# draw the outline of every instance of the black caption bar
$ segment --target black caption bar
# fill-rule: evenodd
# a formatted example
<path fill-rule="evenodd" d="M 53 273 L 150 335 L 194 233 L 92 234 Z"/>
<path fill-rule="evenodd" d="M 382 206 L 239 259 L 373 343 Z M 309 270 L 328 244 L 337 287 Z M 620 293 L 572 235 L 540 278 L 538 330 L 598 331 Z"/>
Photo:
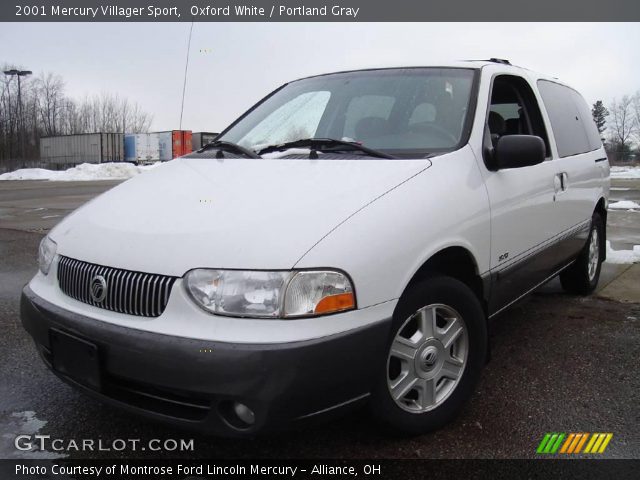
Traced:
<path fill-rule="evenodd" d="M 356 478 L 363 479 L 399 479 L 428 478 L 432 480 L 459 478 L 471 479 L 480 478 L 571 478 L 590 479 L 613 478 L 617 480 L 635 479 L 640 460 L 465 460 L 247 460 L 99 460 L 66 460 L 0 460 L 0 472 L 2 480 L 15 479 L 35 480 L 46 479 L 110 479 L 114 480 L 223 479 L 261 479 L 288 478 L 304 480 L 333 478 L 337 480 Z"/>
<path fill-rule="evenodd" d="M 275 0 L 268 2 L 261 0 L 128 0 L 124 1 L 66 0 L 55 1 L 47 0 L 3 0 L 0 4 L 0 21 L 41 22 L 111 22 L 140 21 L 167 22 L 191 21 L 208 22 L 302 22 L 306 21 L 323 22 L 335 22 L 472 21 L 640 21 L 640 2 L 636 0 L 608 0 L 605 5 L 601 0 L 426 0 Z"/>

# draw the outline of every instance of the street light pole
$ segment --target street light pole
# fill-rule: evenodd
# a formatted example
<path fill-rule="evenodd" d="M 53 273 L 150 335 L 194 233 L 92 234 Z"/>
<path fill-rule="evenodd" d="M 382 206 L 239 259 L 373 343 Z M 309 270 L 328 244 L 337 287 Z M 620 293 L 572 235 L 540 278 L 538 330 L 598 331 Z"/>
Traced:
<path fill-rule="evenodd" d="M 24 126 L 23 111 L 21 95 L 21 77 L 25 77 L 32 74 L 32 71 L 12 69 L 13 70 L 4 71 L 3 74 L 10 76 L 17 76 L 18 80 L 18 108 L 19 112 L 18 117 L 18 122 L 19 128 L 18 130 L 21 147 L 21 153 L 23 161 L 26 155 L 25 149 L 24 136 Z"/>

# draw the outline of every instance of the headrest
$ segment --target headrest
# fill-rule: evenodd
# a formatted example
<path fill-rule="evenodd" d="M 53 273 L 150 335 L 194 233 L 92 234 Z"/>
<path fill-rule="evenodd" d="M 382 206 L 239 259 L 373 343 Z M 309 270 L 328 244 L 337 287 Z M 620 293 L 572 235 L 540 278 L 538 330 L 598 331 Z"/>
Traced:
<path fill-rule="evenodd" d="M 488 123 L 491 134 L 495 134 L 500 135 L 504 134 L 506 127 L 506 123 L 504 119 L 501 115 L 494 111 L 490 111 L 488 119 Z"/>

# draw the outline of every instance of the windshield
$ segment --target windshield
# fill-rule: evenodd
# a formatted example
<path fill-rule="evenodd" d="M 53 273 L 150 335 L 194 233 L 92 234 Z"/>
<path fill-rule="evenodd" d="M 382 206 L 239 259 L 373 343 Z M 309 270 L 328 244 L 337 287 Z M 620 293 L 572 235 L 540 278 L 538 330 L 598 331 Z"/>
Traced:
<path fill-rule="evenodd" d="M 471 69 L 441 68 L 406 68 L 359 71 L 325 75 L 292 82 L 274 93 L 238 121 L 218 138 L 257 151 L 267 146 L 309 138 L 328 138 L 360 143 L 366 147 L 395 154 L 423 154 L 452 150 L 458 147 L 463 138 L 467 121 L 475 72 Z"/>

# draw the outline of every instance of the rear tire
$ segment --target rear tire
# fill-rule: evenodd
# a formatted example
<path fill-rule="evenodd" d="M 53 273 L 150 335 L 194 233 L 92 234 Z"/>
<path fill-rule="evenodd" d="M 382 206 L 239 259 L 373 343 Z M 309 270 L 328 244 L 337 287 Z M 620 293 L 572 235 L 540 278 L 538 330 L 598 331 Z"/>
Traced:
<path fill-rule="evenodd" d="M 587 241 L 580 254 L 572 265 L 560 273 L 560 279 L 563 289 L 569 293 L 580 295 L 587 295 L 593 292 L 597 286 L 600 274 L 604 250 L 604 224 L 602 218 L 598 213 L 594 213 L 592 217 L 591 227 Z"/>
<path fill-rule="evenodd" d="M 397 432 L 408 434 L 420 434 L 440 428 L 454 418 L 464 404 L 472 394 L 486 360 L 487 348 L 487 329 L 485 313 L 477 297 L 471 289 L 460 281 L 450 277 L 438 276 L 429 279 L 413 286 L 402 296 L 395 311 L 385 361 L 373 390 L 370 406 L 376 419 Z"/>

